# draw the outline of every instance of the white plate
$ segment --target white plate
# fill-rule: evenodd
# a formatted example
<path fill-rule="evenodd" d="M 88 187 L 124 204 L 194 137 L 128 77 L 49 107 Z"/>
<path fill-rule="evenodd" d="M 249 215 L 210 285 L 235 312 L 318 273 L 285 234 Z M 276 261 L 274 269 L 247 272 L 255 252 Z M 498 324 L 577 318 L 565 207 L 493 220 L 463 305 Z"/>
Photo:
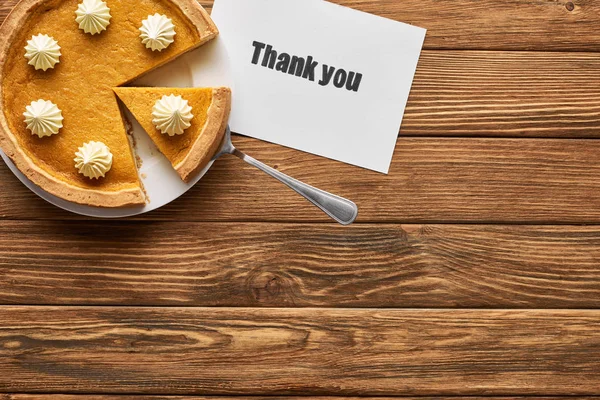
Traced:
<path fill-rule="evenodd" d="M 61 208 L 81 215 L 106 218 L 114 218 L 138 215 L 154 210 L 167 204 L 181 196 L 197 183 L 211 166 L 212 162 L 188 183 L 183 183 L 169 162 L 158 150 L 141 127 L 128 111 L 126 111 L 127 118 L 133 123 L 133 135 L 136 141 L 136 152 L 143 162 L 139 170 L 142 181 L 150 202 L 143 206 L 119 208 L 103 208 L 76 204 L 59 198 L 43 190 L 32 182 L 21 173 L 4 153 L 0 149 L 0 154 L 13 173 L 32 191 L 50 203 Z M 233 82 L 227 50 L 218 36 L 216 39 L 137 80 L 133 85 L 148 86 L 179 87 L 207 87 L 226 86 L 233 89 Z"/>

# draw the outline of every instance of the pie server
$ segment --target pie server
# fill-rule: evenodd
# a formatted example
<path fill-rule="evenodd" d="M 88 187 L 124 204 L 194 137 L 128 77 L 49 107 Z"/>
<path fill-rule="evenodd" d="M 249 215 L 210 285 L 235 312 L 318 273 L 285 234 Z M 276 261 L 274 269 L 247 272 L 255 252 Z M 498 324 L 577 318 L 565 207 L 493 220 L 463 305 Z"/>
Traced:
<path fill-rule="evenodd" d="M 325 213 L 338 222 L 343 225 L 348 225 L 355 221 L 358 214 L 358 209 L 355 203 L 342 197 L 327 192 L 304 183 L 268 166 L 236 149 L 233 145 L 231 138 L 231 132 L 229 126 L 227 126 L 222 145 L 217 154 L 213 158 L 213 162 L 225 154 L 230 154 L 234 155 L 271 176 L 287 186 L 321 209 Z"/>

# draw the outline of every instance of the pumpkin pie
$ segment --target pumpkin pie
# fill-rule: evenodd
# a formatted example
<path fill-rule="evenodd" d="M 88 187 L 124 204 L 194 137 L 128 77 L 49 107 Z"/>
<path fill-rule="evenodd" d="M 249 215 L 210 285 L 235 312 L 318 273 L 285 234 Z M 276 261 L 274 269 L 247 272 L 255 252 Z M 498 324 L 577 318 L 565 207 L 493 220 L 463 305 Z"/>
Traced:
<path fill-rule="evenodd" d="M 0 30 L 0 146 L 5 153 L 28 178 L 43 189 L 59 197 L 81 204 L 109 207 L 143 204 L 145 200 L 132 149 L 113 88 L 123 85 L 215 37 L 219 33 L 208 15 L 196 0 L 106 0 L 101 2 L 110 9 L 110 20 L 106 8 L 96 12 L 95 0 L 22 0 L 6 19 Z M 224 91 L 197 94 L 185 93 L 196 106 L 197 114 L 205 116 L 197 119 L 195 129 L 186 136 L 168 144 L 163 137 L 155 137 L 158 145 L 185 177 L 197 169 L 193 161 L 198 160 L 199 165 L 212 156 L 201 153 L 212 151 L 216 137 L 212 127 L 228 108 L 228 100 L 222 100 Z M 79 153 L 80 163 L 99 145 L 105 157 L 103 166 L 111 166 L 105 175 L 102 170 L 91 179 L 75 168 L 74 155 Z M 32 135 L 35 123 L 25 123 L 23 115 L 27 111 L 31 122 L 32 106 L 48 110 L 54 116 L 45 135 Z M 25 46 L 51 47 L 53 56 L 37 69 L 35 52 L 25 57 Z M 175 32 L 166 38 L 152 38 L 150 32 L 158 26 L 164 27 L 163 19 L 170 22 Z M 31 44 L 36 35 L 41 42 Z M 221 115 L 211 109 L 218 107 Z M 207 128 L 213 138 L 208 140 Z M 206 118 L 203 128 L 198 127 Z"/>
<path fill-rule="evenodd" d="M 120 87 L 114 89 L 118 97 L 131 112 L 150 137 L 162 154 L 166 156 L 182 179 L 186 181 L 198 171 L 205 167 L 218 149 L 222 141 L 230 109 L 231 99 L 231 93 L 229 88 L 160 88 L 155 87 L 143 88 Z M 181 99 L 188 108 L 190 117 L 187 126 L 176 133 L 163 131 L 157 126 L 156 115 L 152 112 L 161 100 L 168 97 Z"/>

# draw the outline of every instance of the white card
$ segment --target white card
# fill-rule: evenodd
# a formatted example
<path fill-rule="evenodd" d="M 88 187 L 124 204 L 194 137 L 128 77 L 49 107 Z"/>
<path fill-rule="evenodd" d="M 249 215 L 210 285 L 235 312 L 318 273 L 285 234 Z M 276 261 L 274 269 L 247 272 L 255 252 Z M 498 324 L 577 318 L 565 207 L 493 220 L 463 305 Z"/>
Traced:
<path fill-rule="evenodd" d="M 230 124 L 232 131 L 253 137 L 384 173 L 388 172 L 398 134 L 426 31 L 423 29 L 322 1 L 276 0 L 215 0 L 212 14 L 231 58 L 234 86 Z"/>

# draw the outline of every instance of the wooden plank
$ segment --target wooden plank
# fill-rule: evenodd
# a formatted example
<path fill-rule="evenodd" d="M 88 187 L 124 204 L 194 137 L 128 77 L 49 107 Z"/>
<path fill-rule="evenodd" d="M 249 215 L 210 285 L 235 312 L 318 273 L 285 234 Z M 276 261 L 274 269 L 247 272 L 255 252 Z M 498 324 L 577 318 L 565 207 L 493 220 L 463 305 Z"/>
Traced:
<path fill-rule="evenodd" d="M 540 136 L 595 137 L 600 131 L 600 56 L 591 54 L 484 52 L 424 52 L 401 131 L 401 136 L 486 136 Z M 532 199 L 522 198 L 519 192 L 506 193 L 518 197 L 505 203 L 504 207 L 515 207 L 514 213 L 492 205 L 492 216 L 474 207 L 474 214 L 442 210 L 442 217 L 427 199 L 430 216 L 414 215 L 410 208 L 424 203 L 391 199 L 402 208 L 393 206 L 394 216 L 381 214 L 370 193 L 355 192 L 355 187 L 363 187 L 361 180 L 374 187 L 383 187 L 397 196 L 403 196 L 404 191 L 398 192 L 406 178 L 393 176 L 398 169 L 392 167 L 392 176 L 387 178 L 342 165 L 266 144 L 262 145 L 250 139 L 237 138 L 236 143 L 268 161 L 289 171 L 290 161 L 313 165 L 323 177 L 320 184 L 326 188 L 360 200 L 361 212 L 359 221 L 398 221 L 398 209 L 407 217 L 401 221 L 471 221 L 479 217 L 489 221 L 506 221 L 504 214 L 513 213 L 514 217 L 510 222 L 528 221 L 530 215 L 534 216 L 533 222 L 557 221 L 557 215 L 543 215 L 547 211 L 519 212 L 518 204 L 521 200 L 537 202 L 530 207 L 540 207 L 535 192 Z M 202 203 L 198 209 L 207 211 L 202 216 L 192 215 L 192 219 L 221 219 L 223 212 L 229 212 L 225 219 L 232 220 L 295 220 L 326 221 L 320 215 L 293 194 L 249 167 L 243 166 L 236 160 L 227 160 L 226 176 L 212 174 L 206 179 L 231 179 L 214 183 L 224 192 L 215 198 L 213 192 L 206 198 L 206 191 L 201 191 Z M 8 186 L 0 195 L 0 214 L 6 218 L 66 218 L 68 214 L 45 205 L 17 183 L 5 170 L 0 170 L 0 180 Z M 464 187 L 451 187 L 456 181 L 456 170 L 452 175 L 444 177 L 444 182 L 428 182 L 424 189 L 432 186 L 447 196 L 436 195 L 440 200 L 439 207 L 451 207 Z M 495 202 L 494 191 L 505 192 L 505 188 L 499 186 L 482 188 L 481 182 L 467 185 L 466 192 L 478 188 L 486 193 L 472 193 L 459 200 L 462 204 L 472 202 L 473 197 L 488 197 L 488 202 Z M 395 158 L 400 168 L 408 167 L 421 177 L 428 172 L 416 166 L 397 160 L 412 148 L 400 142 Z M 332 184 L 331 176 L 349 176 L 357 181 L 358 185 Z M 510 154 L 520 150 L 520 142 L 510 142 L 511 146 L 503 146 L 509 154 L 503 155 L 507 163 L 511 163 Z M 577 214 L 588 207 L 573 203 L 564 206 Z M 577 147 L 587 147 L 589 141 L 569 146 L 577 153 L 568 156 L 575 159 L 580 152 Z M 465 145 L 465 152 L 485 145 L 486 141 Z M 426 142 L 429 147 L 444 148 L 448 142 Z M 477 171 L 484 180 L 493 172 L 488 168 Z M 239 189 L 247 190 L 247 195 L 242 202 L 232 201 L 240 198 Z M 562 147 L 562 142 L 548 142 L 545 148 Z M 409 194 L 418 198 L 428 195 L 418 190 Z M 257 204 L 266 204 L 271 212 L 266 214 Z M 168 218 L 166 213 L 155 213 L 152 218 Z M 198 207 L 198 202 L 186 196 L 187 203 Z M 589 222 L 577 215 L 570 222 Z M 541 142 L 524 142 L 527 149 Z M 523 171 L 525 177 L 542 171 Z M 557 155 L 547 154 L 543 156 L 551 161 Z M 578 71 L 562 78 L 564 71 Z M 458 171 L 459 175 L 468 175 L 475 180 L 467 171 Z M 453 151 L 462 152 L 461 146 L 453 146 Z M 547 172 L 553 175 L 564 173 L 559 170 Z M 292 171 L 302 176 L 312 172 Z M 512 169 L 513 174 L 521 175 L 520 169 Z M 186 209 L 181 219 L 190 217 Z M 547 193 L 542 182 L 539 191 Z M 269 193 L 278 196 L 275 202 Z"/>
<path fill-rule="evenodd" d="M 371 399 L 376 400 L 598 400 L 600 397 L 586 396 L 541 396 L 485 397 L 476 396 L 460 397 L 455 396 L 449 397 L 365 397 L 315 396 L 233 396 L 228 397 L 224 396 L 192 396 L 144 395 L 143 400 L 255 400 L 363 400 L 367 400 Z M 141 396 L 131 395 L 76 395 L 54 394 L 0 394 L 0 400 L 134 400 L 139 400 Z"/>
<path fill-rule="evenodd" d="M 247 138 L 233 140 L 240 149 L 298 179 L 354 200 L 360 208 L 358 222 L 447 223 L 467 222 L 520 223 L 599 223 L 600 216 L 600 140 L 494 139 L 401 138 L 397 144 L 394 161 L 388 176 L 308 154 Z M 326 216 L 299 196 L 263 173 L 233 157 L 224 157 L 189 193 L 167 207 L 144 216 L 143 220 L 223 221 L 330 222 Z M 0 216 L 9 219 L 64 219 L 70 216 L 36 198 L 13 177 L 5 166 L 0 166 L 0 180 L 3 185 L 0 195 Z"/>
<path fill-rule="evenodd" d="M 468 136 L 525 137 L 599 137 L 600 128 L 600 54 L 584 53 L 505 52 L 473 51 L 424 51 L 421 57 L 400 132 L 401 136 Z"/>
<path fill-rule="evenodd" d="M 0 307 L 0 348 L 0 392 L 61 393 L 67 386 L 71 393 L 203 394 L 400 395 L 589 395 L 598 393 L 600 385 L 600 311 L 586 310 L 558 311 L 386 310 L 190 308 L 66 307 Z"/>
<path fill-rule="evenodd" d="M 83 223 L 6 221 L 0 225 L 0 304 L 244 306 L 295 307 L 368 307 L 569 308 L 600 308 L 600 227 L 429 225 L 362 225 L 344 229 L 328 225 L 169 223 Z"/>
<path fill-rule="evenodd" d="M 600 138 L 600 54 L 591 53 L 455 51 L 430 51 L 424 50 L 421 57 L 400 132 L 401 136 L 541 137 L 570 138 Z"/>
<path fill-rule="evenodd" d="M 373 397 L 369 398 L 359 397 L 338 397 L 312 396 L 308 397 L 300 396 L 296 397 L 290 396 L 232 396 L 228 397 L 224 396 L 181 396 L 159 395 L 144 395 L 143 400 L 305 400 L 309 399 L 314 400 L 361 400 L 365 399 L 384 400 L 398 399 L 394 397 Z M 0 400 L 135 400 L 139 400 L 141 396 L 131 395 L 85 395 L 47 394 L 0 394 Z M 504 399 L 494 397 L 489 400 L 547 400 L 545 399 L 538 399 L 529 397 L 525 398 L 508 398 Z M 569 400 L 574 399 L 571 397 L 553 397 L 548 400 Z M 463 399 L 452 397 L 447 400 L 475 400 L 475 398 L 469 397 Z M 418 397 L 420 398 L 402 398 L 402 400 L 430 400 L 426 398 Z M 582 400 L 596 400 L 598 399 L 581 397 Z M 435 400 L 446 400 L 446 399 L 441 398 Z"/>
<path fill-rule="evenodd" d="M 423 51 L 403 125 L 402 134 L 418 136 L 513 136 L 544 137 L 598 137 L 600 129 L 600 55 L 592 53 L 545 53 L 533 52 Z M 387 10 L 405 6 L 405 2 L 393 2 L 385 5 Z M 354 6 L 378 6 L 379 2 L 375 3 L 367 2 L 353 2 Z M 436 7 L 457 6 L 454 2 L 436 3 Z M 2 9 L 7 10 L 10 3 L 5 3 Z M 507 10 L 506 5 L 502 3 L 502 9 Z"/>
<path fill-rule="evenodd" d="M 59 394 L 0 394 L 0 400 L 140 400 L 142 397 L 135 395 L 101 395 L 87 394 L 81 395 Z M 152 396 L 144 395 L 143 400 L 236 400 L 278 400 L 271 397 L 265 398 L 244 396 L 226 397 L 210 397 L 188 396 L 150 395 Z M 288 399 L 293 400 L 302 400 L 299 398 L 281 397 L 282 400 Z M 361 400 L 359 399 L 353 399 L 349 398 L 349 400 Z M 556 400 L 561 400 L 561 398 L 556 398 Z"/>
<path fill-rule="evenodd" d="M 337 3 L 374 14 L 419 26 L 428 29 L 424 48 L 447 49 L 533 50 L 598 51 L 600 45 L 596 39 L 593 43 L 585 43 L 587 38 L 597 38 L 598 34 L 596 27 L 600 13 L 600 5 L 595 0 L 505 0 L 501 1 L 487 0 L 441 1 L 431 0 L 332 0 Z M 577 39 L 573 35 L 583 35 Z"/>
<path fill-rule="evenodd" d="M 465 0 L 460 2 L 428 0 L 334 0 L 336 3 L 385 17 L 420 26 L 428 29 L 424 48 L 459 49 L 560 50 L 567 51 L 600 51 L 600 43 L 597 27 L 600 22 L 600 6 L 595 0 L 575 0 L 571 1 L 557 0 Z M 0 0 L 0 22 L 4 19 L 17 0 Z M 212 0 L 203 0 L 199 2 L 211 10 Z"/>

